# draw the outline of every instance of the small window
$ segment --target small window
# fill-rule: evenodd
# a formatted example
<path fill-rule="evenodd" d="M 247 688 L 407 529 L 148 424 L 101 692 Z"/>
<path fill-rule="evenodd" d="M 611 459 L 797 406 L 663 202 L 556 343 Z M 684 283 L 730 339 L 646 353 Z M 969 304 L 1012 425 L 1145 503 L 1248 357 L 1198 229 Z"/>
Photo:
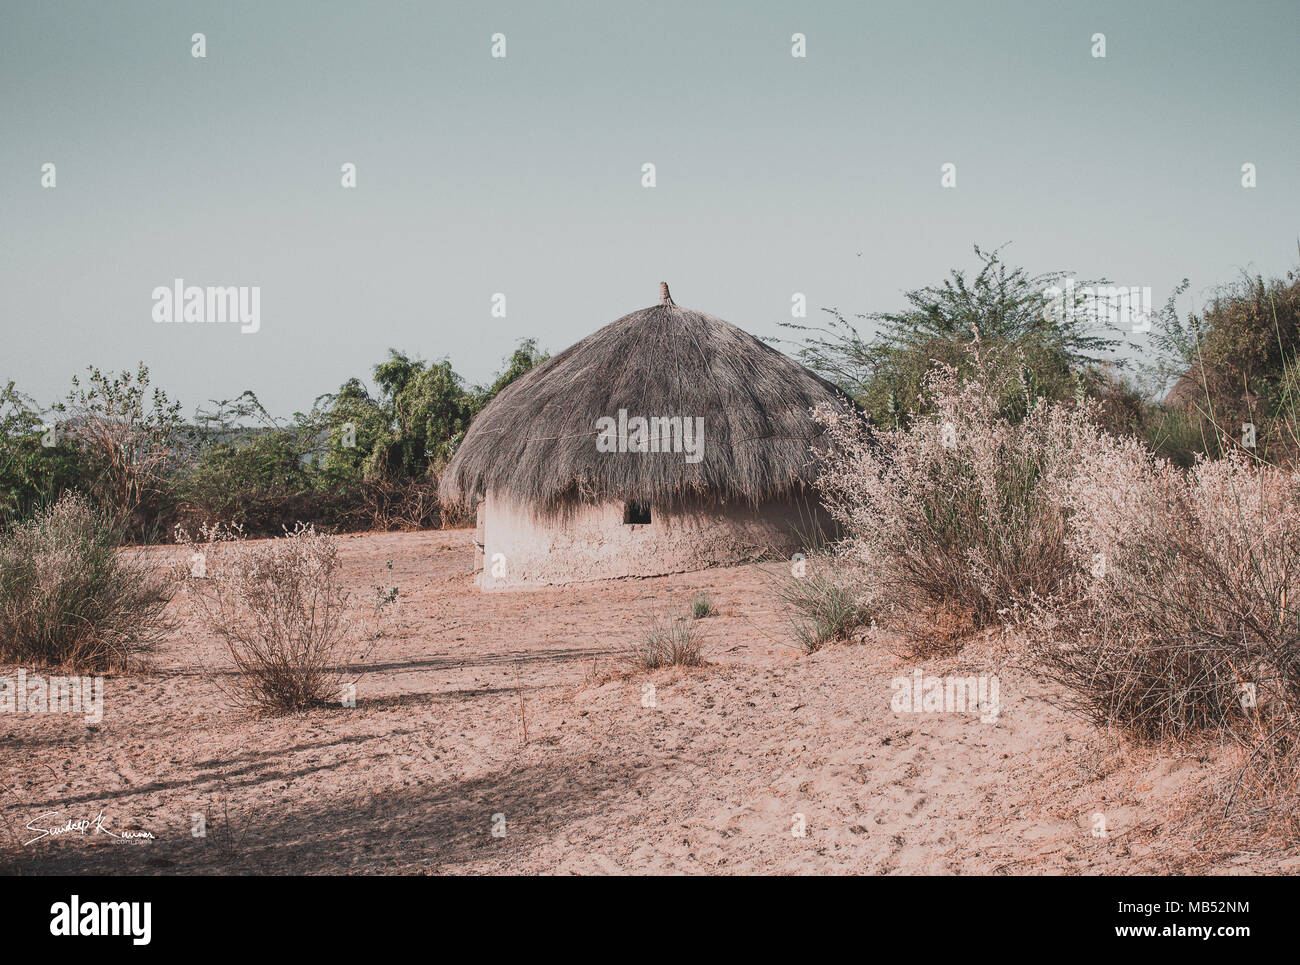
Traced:
<path fill-rule="evenodd" d="M 624 524 L 649 524 L 651 521 L 651 511 L 649 503 L 631 502 L 625 503 L 624 516 Z"/>

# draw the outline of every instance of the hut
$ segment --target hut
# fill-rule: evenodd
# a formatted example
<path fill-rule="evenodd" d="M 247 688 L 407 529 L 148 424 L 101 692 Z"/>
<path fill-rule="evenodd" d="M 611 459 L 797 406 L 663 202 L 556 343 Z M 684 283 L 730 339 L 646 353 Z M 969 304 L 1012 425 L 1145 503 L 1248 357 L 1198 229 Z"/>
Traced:
<path fill-rule="evenodd" d="M 813 532 L 827 525 L 811 488 L 816 472 L 812 448 L 822 433 L 810 410 L 823 403 L 843 408 L 850 405 L 833 385 L 729 322 L 675 305 L 664 282 L 659 303 L 618 319 L 533 368 L 501 392 L 474 420 L 441 478 L 441 495 L 446 503 L 477 506 L 476 562 L 484 589 L 675 573 L 799 551 Z"/>

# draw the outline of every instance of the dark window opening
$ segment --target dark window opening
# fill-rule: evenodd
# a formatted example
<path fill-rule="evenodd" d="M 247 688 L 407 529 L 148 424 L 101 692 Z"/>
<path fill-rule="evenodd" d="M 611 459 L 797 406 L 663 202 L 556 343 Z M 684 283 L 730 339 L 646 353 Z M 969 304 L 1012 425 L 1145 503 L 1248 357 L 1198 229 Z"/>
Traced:
<path fill-rule="evenodd" d="M 651 521 L 651 511 L 649 503 L 629 502 L 625 504 L 624 519 L 624 524 L 649 524 Z"/>

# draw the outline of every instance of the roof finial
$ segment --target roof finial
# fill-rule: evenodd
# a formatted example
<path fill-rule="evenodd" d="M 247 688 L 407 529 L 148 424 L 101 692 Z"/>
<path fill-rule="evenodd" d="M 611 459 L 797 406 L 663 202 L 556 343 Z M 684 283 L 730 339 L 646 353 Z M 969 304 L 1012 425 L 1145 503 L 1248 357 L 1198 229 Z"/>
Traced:
<path fill-rule="evenodd" d="M 676 307 L 670 295 L 668 284 L 661 281 L 660 286 L 660 292 L 661 296 L 660 301 L 661 305 Z"/>

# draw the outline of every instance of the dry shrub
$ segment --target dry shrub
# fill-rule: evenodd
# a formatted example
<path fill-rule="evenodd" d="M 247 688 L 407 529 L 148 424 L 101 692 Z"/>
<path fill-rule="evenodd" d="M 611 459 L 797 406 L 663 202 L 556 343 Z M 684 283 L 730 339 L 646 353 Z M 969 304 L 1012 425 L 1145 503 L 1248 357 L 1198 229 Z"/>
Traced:
<path fill-rule="evenodd" d="M 120 550 L 125 528 L 89 503 L 82 495 L 70 493 L 0 536 L 0 659 L 88 671 L 126 668 L 134 659 L 152 650 L 166 630 L 164 613 L 173 585 L 142 551 Z"/>
<path fill-rule="evenodd" d="M 1291 852 L 1300 838 L 1300 748 L 1296 744 L 1294 720 L 1279 729 L 1261 733 L 1252 726 L 1252 734 L 1230 747 L 1206 747 L 1204 759 L 1213 760 L 1216 766 L 1211 778 L 1175 805 L 1180 820 L 1167 822 L 1167 827 L 1176 828 L 1178 836 L 1165 843 L 1180 843 L 1179 864 L 1172 874 L 1222 874 L 1224 867 L 1249 872 L 1251 865 L 1242 859 Z M 1196 748 L 1196 741 L 1182 740 L 1180 746 Z"/>
<path fill-rule="evenodd" d="M 1192 731 L 1229 726 L 1240 690 L 1232 665 L 1222 650 L 1192 641 L 1166 643 L 1155 640 L 1128 640 L 1121 625 L 1085 629 L 1081 642 L 1061 644 L 1043 653 L 1043 662 L 1051 675 L 1072 692 L 1062 703 L 1101 726 L 1116 725 L 1145 738 L 1184 735 Z"/>
<path fill-rule="evenodd" d="M 354 526 L 377 531 L 401 530 L 410 531 L 439 527 L 445 524 L 444 509 L 438 496 L 438 484 L 435 479 L 421 478 L 394 478 L 381 476 L 366 479 L 360 484 L 358 493 L 361 504 L 348 515 L 348 522 Z"/>
<path fill-rule="evenodd" d="M 957 628 L 976 630 L 1004 622 L 1027 601 L 1057 593 L 1069 569 L 1060 482 L 1097 431 L 1084 411 L 1039 401 L 1019 423 L 1000 412 L 1000 389 L 977 378 L 960 383 L 954 368 L 936 367 L 928 381 L 932 412 L 915 417 L 904 430 L 874 430 L 863 418 L 822 409 L 815 414 L 828 430 L 818 484 L 827 508 L 848 535 L 842 549 L 855 560 L 866 593 L 880 609 L 880 622 L 923 650 L 932 650 L 937 639 L 955 639 Z"/>
<path fill-rule="evenodd" d="M 1258 847 L 1262 844 L 1276 843 L 1285 848 L 1300 839 L 1300 753 L 1295 730 L 1296 720 L 1292 718 L 1277 726 L 1254 743 L 1241 749 L 1241 762 L 1224 795 L 1221 822 L 1249 836 L 1247 847 Z"/>
<path fill-rule="evenodd" d="M 920 659 L 949 656 L 964 648 L 968 640 L 977 628 L 970 611 L 961 607 L 940 605 L 932 610 L 923 612 L 895 611 L 892 615 L 892 626 L 900 630 L 906 642 L 904 651 L 907 656 Z"/>
<path fill-rule="evenodd" d="M 192 548 L 205 572 L 186 581 L 203 622 L 224 642 L 238 672 L 242 689 L 233 696 L 249 705 L 270 713 L 286 713 L 342 701 L 345 684 L 352 682 L 346 666 L 367 657 L 377 634 L 375 625 L 387 605 L 395 601 L 397 590 L 377 591 L 372 613 L 360 620 L 349 613 L 349 594 L 343 587 L 337 540 L 301 524 L 280 538 L 246 544 L 236 533 L 218 528 L 205 530 L 198 541 L 179 531 L 177 540 Z"/>
<path fill-rule="evenodd" d="M 704 665 L 703 648 L 692 620 L 686 617 L 674 617 L 656 613 L 651 619 L 640 638 L 633 644 L 630 656 L 633 663 L 642 670 L 652 670 L 672 666 L 695 667 Z"/>
<path fill-rule="evenodd" d="M 1178 736 L 1201 729 L 1243 734 L 1247 723 L 1300 711 L 1300 615 L 1296 584 L 1300 569 L 1300 478 L 1237 453 L 1183 470 L 1150 455 L 1136 443 L 1105 437 L 1083 457 L 1065 492 L 1072 515 L 1068 547 L 1074 561 L 1074 591 L 1059 601 L 1047 624 L 1051 642 L 1042 651 L 1048 668 L 1073 691 L 1082 710 L 1100 724 L 1115 724 L 1145 737 Z"/>

